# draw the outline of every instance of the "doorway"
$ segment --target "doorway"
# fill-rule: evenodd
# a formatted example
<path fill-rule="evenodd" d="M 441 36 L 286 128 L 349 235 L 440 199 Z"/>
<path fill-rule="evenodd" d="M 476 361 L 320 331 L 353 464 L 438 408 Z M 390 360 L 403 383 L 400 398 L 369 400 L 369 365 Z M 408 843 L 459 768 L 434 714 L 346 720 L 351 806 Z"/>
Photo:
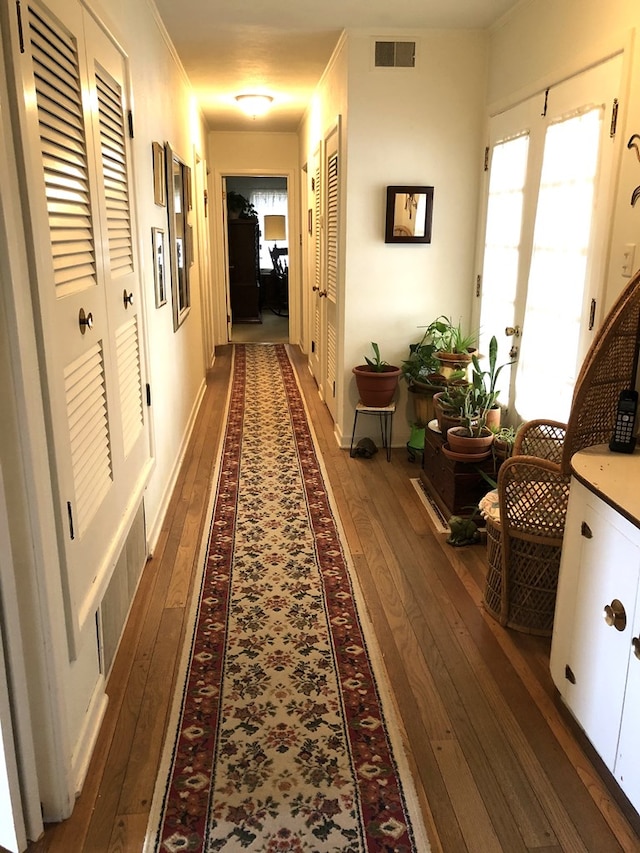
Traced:
<path fill-rule="evenodd" d="M 233 343 L 267 343 L 289 342 L 288 224 L 288 181 L 285 176 L 226 176 L 228 263 L 230 318 L 229 340 Z M 233 208 L 241 207 L 239 215 Z"/>

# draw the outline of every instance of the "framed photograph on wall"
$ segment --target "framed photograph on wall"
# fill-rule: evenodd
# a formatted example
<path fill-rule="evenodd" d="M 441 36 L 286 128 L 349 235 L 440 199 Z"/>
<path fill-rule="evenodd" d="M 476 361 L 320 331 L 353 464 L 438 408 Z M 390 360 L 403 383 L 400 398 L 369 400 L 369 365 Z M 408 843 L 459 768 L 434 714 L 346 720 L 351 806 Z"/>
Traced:
<path fill-rule="evenodd" d="M 161 206 L 166 206 L 166 183 L 165 160 L 164 148 L 160 143 L 152 142 L 153 183 L 154 187 L 154 204 Z"/>
<path fill-rule="evenodd" d="M 165 245 L 164 240 L 164 230 L 156 227 L 152 227 L 153 267 L 154 271 L 155 297 L 156 309 L 165 304 L 167 300 L 166 287 Z"/>

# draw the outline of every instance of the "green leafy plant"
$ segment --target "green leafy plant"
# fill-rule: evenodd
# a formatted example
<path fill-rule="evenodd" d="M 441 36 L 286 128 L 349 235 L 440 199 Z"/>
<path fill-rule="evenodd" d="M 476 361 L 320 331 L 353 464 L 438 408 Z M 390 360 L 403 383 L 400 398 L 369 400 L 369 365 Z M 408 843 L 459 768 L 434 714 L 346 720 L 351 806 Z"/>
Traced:
<path fill-rule="evenodd" d="M 477 334 L 464 332 L 461 323 L 455 324 L 448 316 L 440 315 L 426 327 L 425 337 L 434 344 L 435 352 L 441 352 L 467 354 L 473 350 L 477 343 Z"/>
<path fill-rule="evenodd" d="M 372 341 L 371 345 L 374 355 L 374 359 L 364 356 L 366 362 L 372 371 L 377 372 L 384 372 L 388 366 L 388 362 L 382 360 L 378 344 Z"/>
<path fill-rule="evenodd" d="M 489 370 L 482 370 L 478 356 L 474 353 L 472 356 L 472 383 L 476 384 L 478 388 L 482 388 L 485 393 L 495 395 L 496 401 L 500 391 L 496 388 L 499 375 L 504 368 L 513 364 L 512 360 L 497 366 L 498 341 L 496 337 L 492 336 L 489 345 L 489 354 L 488 358 Z"/>
<path fill-rule="evenodd" d="M 430 340 L 426 331 L 420 341 L 409 345 L 409 358 L 403 361 L 401 367 L 403 378 L 410 384 L 443 385 L 445 381 L 443 376 L 439 375 L 440 362 L 435 356 L 436 348 L 434 343 Z"/>

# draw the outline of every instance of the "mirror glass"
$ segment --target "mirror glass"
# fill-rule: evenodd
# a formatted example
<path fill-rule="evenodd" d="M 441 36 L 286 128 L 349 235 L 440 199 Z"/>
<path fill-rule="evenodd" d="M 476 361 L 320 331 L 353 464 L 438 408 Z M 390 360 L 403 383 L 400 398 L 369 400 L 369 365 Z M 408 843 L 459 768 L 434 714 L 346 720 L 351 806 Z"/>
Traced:
<path fill-rule="evenodd" d="M 409 243 L 414 242 L 427 243 L 431 241 L 431 231 L 433 196 L 433 187 L 419 186 L 389 186 L 387 190 L 387 198 L 385 242 L 396 242 Z"/>

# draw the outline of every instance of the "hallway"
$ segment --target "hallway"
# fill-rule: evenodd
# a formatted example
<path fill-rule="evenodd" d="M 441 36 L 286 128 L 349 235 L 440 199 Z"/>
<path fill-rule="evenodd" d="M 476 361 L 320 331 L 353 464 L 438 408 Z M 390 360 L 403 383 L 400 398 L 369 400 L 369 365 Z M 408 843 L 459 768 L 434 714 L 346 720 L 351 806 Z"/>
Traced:
<path fill-rule="evenodd" d="M 638 817 L 615 801 L 599 774 L 599 764 L 591 749 L 577 740 L 576 729 L 558 703 L 548 672 L 548 640 L 502 630 L 480 607 L 485 565 L 483 545 L 455 549 L 445 544 L 445 535 L 434 532 L 409 480 L 418 474 L 403 448 L 394 449 L 390 465 L 380 452 L 371 460 L 352 459 L 335 444 L 332 421 L 317 394 L 305 357 L 294 347 L 291 352 L 316 432 L 350 549 L 407 732 L 410 753 L 434 852 L 495 851 L 632 851 L 640 846 Z M 220 348 L 155 553 L 146 566 L 108 685 L 109 705 L 84 789 L 70 820 L 52 828 L 29 850 L 56 853 L 139 853 L 142 848 L 193 577 L 218 442 L 223 429 L 222 416 L 233 348 Z"/>

